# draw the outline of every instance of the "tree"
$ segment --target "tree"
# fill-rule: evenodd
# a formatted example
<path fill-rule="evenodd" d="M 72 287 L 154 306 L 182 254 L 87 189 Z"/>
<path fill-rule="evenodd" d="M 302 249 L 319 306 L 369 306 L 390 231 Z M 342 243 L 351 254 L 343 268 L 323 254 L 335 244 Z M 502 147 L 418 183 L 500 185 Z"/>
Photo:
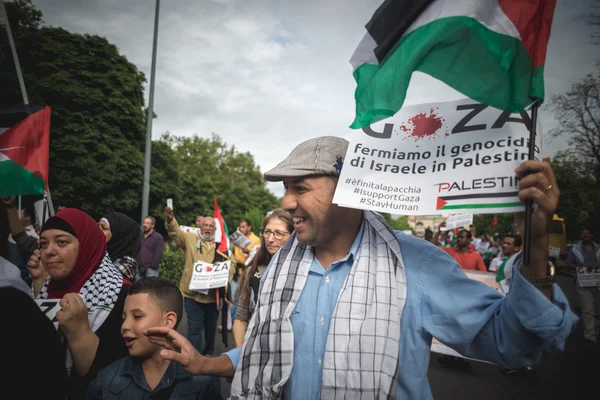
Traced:
<path fill-rule="evenodd" d="M 572 158 L 586 167 L 582 172 L 595 179 L 596 185 L 600 184 L 600 65 L 596 75 L 590 74 L 572 86 L 571 90 L 564 94 L 553 96 L 548 107 L 554 111 L 558 126 L 549 132 L 552 137 L 566 136 L 570 147 Z"/>
<path fill-rule="evenodd" d="M 239 220 L 251 212 L 264 216 L 270 210 L 280 205 L 276 198 L 267 188 L 262 175 L 251 154 L 247 152 L 242 153 L 237 151 L 234 146 L 229 146 L 219 136 L 213 135 L 209 140 L 196 135 L 191 137 L 177 137 L 166 133 L 159 141 L 171 149 L 179 177 L 178 183 L 171 196 L 174 200 L 175 213 L 180 224 L 189 225 L 193 224 L 197 215 L 213 215 L 213 197 L 217 197 L 220 210 L 230 228 L 237 226 Z M 256 228 L 260 228 L 260 222 Z"/>
<path fill-rule="evenodd" d="M 567 238 L 570 240 L 578 240 L 580 228 L 582 224 L 590 223 L 591 229 L 596 229 L 600 220 L 600 191 L 596 183 L 584 164 L 580 163 L 570 152 L 559 152 L 550 161 L 556 177 L 561 193 L 560 201 L 557 208 L 556 213 L 559 217 L 564 218 L 567 232 Z"/>
<path fill-rule="evenodd" d="M 246 212 L 243 218 L 250 220 L 252 228 L 253 233 L 258 236 L 260 234 L 260 230 L 262 226 L 263 221 L 266 215 L 263 211 L 255 207 Z"/>
<path fill-rule="evenodd" d="M 379 213 L 382 215 L 393 230 L 402 231 L 407 230 L 411 230 L 410 226 L 408 222 L 408 217 L 406 216 L 397 216 L 396 218 L 392 217 L 392 215 L 388 213 Z"/>
<path fill-rule="evenodd" d="M 35 9 L 28 0 L 20 0 L 6 5 L 29 97 L 31 104 L 46 104 L 52 108 L 49 185 L 55 198 L 63 199 L 97 217 L 113 209 L 135 216 L 140 212 L 145 123 L 143 91 L 144 75 L 104 38 L 98 36 L 75 34 L 60 28 L 41 26 L 41 12 Z M 0 81 L 5 84 L 0 94 L 0 106 L 21 103 L 22 99 L 7 38 L 3 32 L 0 36 Z"/>
<path fill-rule="evenodd" d="M 484 234 L 491 236 L 498 234 L 502 236 L 509 233 L 517 233 L 517 227 L 515 226 L 514 215 L 511 213 L 504 213 L 500 214 L 476 214 L 473 218 L 473 225 L 477 236 L 480 237 Z M 494 226 L 493 221 L 495 217 L 497 222 Z"/>

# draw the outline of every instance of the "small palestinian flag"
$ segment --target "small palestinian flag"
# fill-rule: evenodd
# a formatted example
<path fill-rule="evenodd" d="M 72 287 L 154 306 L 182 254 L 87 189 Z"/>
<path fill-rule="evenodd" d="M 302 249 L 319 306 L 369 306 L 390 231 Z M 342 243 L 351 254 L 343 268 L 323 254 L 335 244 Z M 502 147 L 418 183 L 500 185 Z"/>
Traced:
<path fill-rule="evenodd" d="M 514 113 L 521 112 L 532 103 L 532 98 L 544 99 L 543 70 L 556 0 L 420 0 L 386 0 L 377 10 L 366 26 L 367 32 L 350 60 L 357 85 L 355 93 L 356 117 L 350 128 L 360 128 L 393 115 L 402 107 L 413 71 L 420 71 L 440 80 L 470 98 L 493 107 Z"/>
<path fill-rule="evenodd" d="M 229 236 L 227 226 L 222 216 L 219 208 L 217 203 L 217 199 L 218 198 L 214 197 L 214 217 L 216 225 L 215 236 L 215 242 L 219 242 L 218 251 L 226 255 L 230 254 L 229 253 Z"/>
<path fill-rule="evenodd" d="M 50 121 L 50 108 L 46 106 L 19 105 L 0 109 L 0 197 L 37 194 L 43 194 L 48 183 L 49 147 Z"/>
<path fill-rule="evenodd" d="M 436 206 L 436 210 L 460 210 L 461 213 L 465 212 L 482 213 L 485 209 L 485 213 L 496 212 L 505 212 L 522 211 L 523 206 L 518 197 L 518 192 L 509 192 L 505 193 L 494 193 L 480 194 L 458 195 L 442 196 L 437 198 Z M 514 208 L 514 210 L 509 209 Z"/>

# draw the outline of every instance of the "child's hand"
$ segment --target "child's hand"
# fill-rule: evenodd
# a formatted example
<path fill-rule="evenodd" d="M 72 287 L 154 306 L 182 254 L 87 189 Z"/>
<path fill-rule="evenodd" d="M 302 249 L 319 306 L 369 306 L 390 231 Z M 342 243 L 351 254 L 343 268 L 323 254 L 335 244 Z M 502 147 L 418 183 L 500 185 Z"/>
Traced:
<path fill-rule="evenodd" d="M 175 361 L 182 365 L 185 371 L 192 375 L 203 375 L 204 358 L 186 338 L 173 329 L 166 327 L 155 327 L 147 329 L 144 333 L 150 342 L 158 345 L 164 348 L 160 353 L 161 357 L 165 359 Z"/>

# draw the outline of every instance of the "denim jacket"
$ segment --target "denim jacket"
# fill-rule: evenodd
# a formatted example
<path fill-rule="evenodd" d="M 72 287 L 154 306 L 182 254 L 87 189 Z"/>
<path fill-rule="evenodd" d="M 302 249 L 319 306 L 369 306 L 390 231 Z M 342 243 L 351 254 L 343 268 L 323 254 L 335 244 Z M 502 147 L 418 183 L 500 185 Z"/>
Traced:
<path fill-rule="evenodd" d="M 211 376 L 191 376 L 177 362 L 171 362 L 165 373 L 156 387 L 152 390 L 146 381 L 141 364 L 131 357 L 127 356 L 115 362 L 101 370 L 94 381 L 90 385 L 87 392 L 87 400 L 127 399 L 136 400 L 156 400 L 171 399 L 175 400 L 210 399 L 221 399 L 220 390 L 220 378 Z M 171 388 L 175 383 L 175 389 Z"/>

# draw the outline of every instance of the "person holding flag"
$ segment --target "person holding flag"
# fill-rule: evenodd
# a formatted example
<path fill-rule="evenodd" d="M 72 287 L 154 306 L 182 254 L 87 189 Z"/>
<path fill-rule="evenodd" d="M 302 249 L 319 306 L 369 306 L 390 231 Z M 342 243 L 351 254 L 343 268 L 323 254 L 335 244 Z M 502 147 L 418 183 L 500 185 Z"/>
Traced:
<path fill-rule="evenodd" d="M 184 298 L 184 304 L 187 317 L 187 337 L 197 351 L 205 355 L 213 355 L 219 310 L 217 303 L 220 289 L 210 289 L 206 294 L 191 290 L 189 287 L 193 272 L 194 264 L 199 261 L 210 263 L 229 260 L 228 254 L 219 250 L 215 242 L 216 220 L 212 217 L 207 216 L 203 218 L 200 233 L 183 232 L 180 228 L 178 222 L 174 216 L 173 209 L 167 206 L 165 210 L 165 224 L 169 237 L 174 240 L 177 247 L 183 249 L 185 253 L 185 262 L 180 284 L 180 289 Z M 234 269 L 230 268 L 229 282 L 233 278 Z"/>
<path fill-rule="evenodd" d="M 337 137 L 319 137 L 300 144 L 286 159 L 264 175 L 268 181 L 282 181 L 285 189 L 282 205 L 292 216 L 295 231 L 271 261 L 262 277 L 255 313 L 249 322 L 243 346 L 213 358 L 201 357 L 177 331 L 162 327 L 151 328 L 146 333 L 153 342 L 164 346 L 161 357 L 179 362 L 191 374 L 234 375 L 231 396 L 236 399 L 260 398 L 266 392 L 271 399 L 372 398 L 431 399 L 432 394 L 426 377 L 433 337 L 466 357 L 492 362 L 510 368 L 534 365 L 552 350 L 562 349 L 577 320 L 548 265 L 548 229 L 560 195 L 550 164 L 527 160 L 515 172 L 521 178 L 519 196 L 521 200 L 535 199 L 536 204 L 531 263 L 514 265 L 511 293 L 504 296 L 482 282 L 468 278 L 450 255 L 427 241 L 391 229 L 383 217 L 374 212 L 343 207 L 332 203 L 340 172 L 333 167 L 341 154 L 346 154 L 348 142 Z M 535 173 L 526 177 L 527 170 Z"/>

